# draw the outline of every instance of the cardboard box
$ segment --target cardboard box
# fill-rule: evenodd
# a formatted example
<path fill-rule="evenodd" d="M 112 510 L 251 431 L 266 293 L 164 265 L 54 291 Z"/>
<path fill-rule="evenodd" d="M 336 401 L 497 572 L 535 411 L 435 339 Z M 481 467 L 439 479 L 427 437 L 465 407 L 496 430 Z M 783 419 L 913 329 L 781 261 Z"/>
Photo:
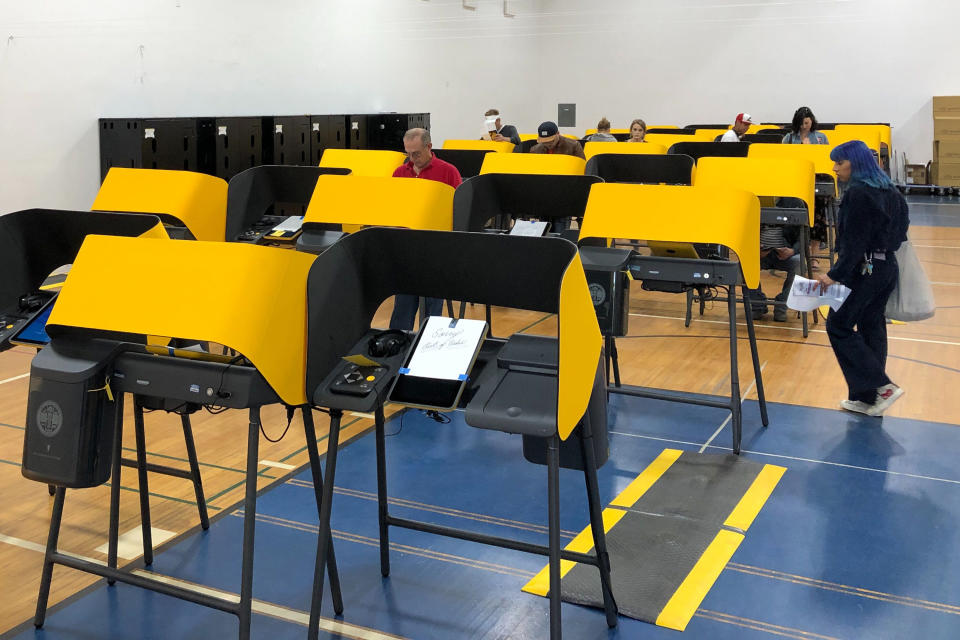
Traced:
<path fill-rule="evenodd" d="M 905 183 L 910 184 L 923 185 L 928 184 L 927 179 L 927 169 L 925 165 L 912 164 L 908 164 L 904 166 L 905 172 Z"/>
<path fill-rule="evenodd" d="M 941 163 L 937 162 L 931 164 L 931 183 L 940 186 L 960 186 L 960 163 Z"/>
<path fill-rule="evenodd" d="M 933 113 L 934 117 L 949 116 L 960 117 L 960 96 L 933 96 Z"/>
<path fill-rule="evenodd" d="M 960 117 L 934 117 L 934 132 L 933 139 L 939 141 L 960 141 Z"/>
<path fill-rule="evenodd" d="M 933 144 L 933 157 L 935 161 L 946 163 L 960 163 L 960 141 L 935 140 Z"/>

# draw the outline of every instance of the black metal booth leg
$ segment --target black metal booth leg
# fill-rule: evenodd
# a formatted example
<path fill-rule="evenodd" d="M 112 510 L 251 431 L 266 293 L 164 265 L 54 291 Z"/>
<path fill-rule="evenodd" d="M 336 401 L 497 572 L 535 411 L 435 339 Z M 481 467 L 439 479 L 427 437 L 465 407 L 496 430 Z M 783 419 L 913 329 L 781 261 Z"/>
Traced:
<path fill-rule="evenodd" d="M 311 407 L 302 407 L 302 414 L 306 443 L 310 464 L 316 504 L 319 518 L 322 508 L 322 495 L 323 477 L 317 445 L 316 432 Z M 333 542 L 331 536 L 327 558 L 327 572 L 329 576 L 331 591 L 335 613 L 342 614 L 343 610 L 343 601 Z"/>
<path fill-rule="evenodd" d="M 193 483 L 201 527 L 204 531 L 209 529 L 209 521 L 196 450 L 191 423 L 189 415 L 185 414 L 181 416 L 181 421 L 190 469 L 191 478 Z"/>
<path fill-rule="evenodd" d="M 255 527 L 259 437 L 260 431 L 260 407 L 250 407 L 249 412 L 246 476 L 244 504 L 244 514 L 240 598 L 238 611 L 240 640 L 249 640 L 252 611 L 252 591 Z"/>
<path fill-rule="evenodd" d="M 744 284 L 742 289 L 746 319 L 747 329 L 756 384 L 761 417 L 763 426 L 768 426 L 768 419 L 762 375 L 762 371 L 760 366 L 757 343 L 755 333 L 755 326 L 752 317 L 749 305 L 746 301 L 749 292 Z"/>
<path fill-rule="evenodd" d="M 40 628 L 44 625 L 54 565 L 49 556 L 57 551 L 57 547 L 65 497 L 65 487 L 56 487 L 55 491 L 53 507 L 45 554 L 45 558 L 42 571 L 34 622 L 35 628 Z"/>
<path fill-rule="evenodd" d="M 548 442 L 548 519 L 549 541 L 549 616 L 550 636 L 551 640 L 561 640 L 561 602 L 560 547 L 559 494 L 559 435 L 553 435 Z"/>
<path fill-rule="evenodd" d="M 738 367 L 736 311 L 736 289 L 731 285 L 728 289 L 728 307 L 730 350 L 730 374 L 731 390 L 730 407 L 732 415 L 733 453 L 739 454 L 740 450 L 741 430 L 742 423 L 739 378 Z M 748 316 L 750 312 L 748 296 L 744 296 L 744 302 Z"/>
<path fill-rule="evenodd" d="M 385 421 L 382 406 L 378 406 L 375 412 L 375 425 L 377 473 L 378 517 L 381 573 L 383 577 L 388 577 L 390 573 L 388 507 L 388 493 L 386 471 L 385 448 Z"/>
<path fill-rule="evenodd" d="M 123 418 L 123 393 L 117 393 L 115 403 L 115 414 L 116 428 L 113 449 L 109 521 L 108 536 L 108 568 L 117 568 L 119 525 L 119 512 L 121 469 Z M 108 578 L 107 582 L 111 586 L 115 584 L 116 580 Z"/>
<path fill-rule="evenodd" d="M 147 567 L 152 565 L 153 553 L 150 510 L 144 422 L 144 411 L 140 400 L 135 394 L 133 398 L 136 447 L 136 462 L 138 477 L 138 488 L 140 508 L 144 563 Z"/>
<path fill-rule="evenodd" d="M 605 532 L 598 486 L 596 460 L 594 456 L 592 428 L 590 422 L 588 409 L 581 424 L 581 451 L 590 517 L 590 521 L 600 576 L 604 607 L 607 623 L 610 628 L 616 627 L 618 622 L 618 610 L 612 590 L 610 573 L 611 567 L 605 539 Z"/>
<path fill-rule="evenodd" d="M 314 640 L 318 639 L 320 607 L 322 599 L 324 576 L 324 567 L 327 556 L 330 539 L 330 531 L 329 526 L 339 440 L 340 425 L 343 413 L 341 410 L 331 409 L 331 415 L 326 460 L 326 475 L 323 481 L 318 536 L 318 541 L 314 575 L 314 580 L 308 631 L 308 639 Z"/>

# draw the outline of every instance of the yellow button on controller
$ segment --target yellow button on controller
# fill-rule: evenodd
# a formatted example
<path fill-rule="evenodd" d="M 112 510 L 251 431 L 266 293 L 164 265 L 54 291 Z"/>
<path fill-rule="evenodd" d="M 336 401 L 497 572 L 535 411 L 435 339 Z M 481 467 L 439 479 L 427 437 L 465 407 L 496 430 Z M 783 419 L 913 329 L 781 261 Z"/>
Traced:
<path fill-rule="evenodd" d="M 366 380 L 371 382 L 375 380 L 376 379 L 375 376 L 371 375 L 370 375 L 366 377 Z"/>

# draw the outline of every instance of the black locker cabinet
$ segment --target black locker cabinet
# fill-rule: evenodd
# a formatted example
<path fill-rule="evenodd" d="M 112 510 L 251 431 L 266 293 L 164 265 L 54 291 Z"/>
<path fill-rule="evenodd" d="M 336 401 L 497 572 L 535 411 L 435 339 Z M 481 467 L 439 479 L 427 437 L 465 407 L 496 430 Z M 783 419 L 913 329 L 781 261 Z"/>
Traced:
<path fill-rule="evenodd" d="M 290 165 L 307 166 L 315 164 L 311 159 L 311 118 L 307 116 L 276 116 L 272 118 L 264 118 L 265 130 L 272 138 L 272 153 L 268 159 L 267 151 L 270 144 L 264 144 L 264 164 Z"/>
<path fill-rule="evenodd" d="M 263 133 L 262 128 L 263 120 L 259 117 L 230 117 L 216 119 L 216 170 L 215 175 L 228 181 L 234 175 L 242 171 L 262 164 Z"/>
<path fill-rule="evenodd" d="M 311 149 L 312 165 L 318 165 L 326 148 L 347 148 L 347 116 L 341 115 L 315 115 L 310 117 L 311 127 Z"/>
<path fill-rule="evenodd" d="M 102 182 L 111 167 L 142 168 L 141 140 L 143 136 L 142 119 L 125 119 L 103 118 L 98 120 L 100 159 L 100 178 Z"/>
<path fill-rule="evenodd" d="M 142 133 L 141 148 L 143 168 L 186 170 L 214 174 L 215 168 L 215 121 L 211 118 L 158 118 L 142 120 Z"/>

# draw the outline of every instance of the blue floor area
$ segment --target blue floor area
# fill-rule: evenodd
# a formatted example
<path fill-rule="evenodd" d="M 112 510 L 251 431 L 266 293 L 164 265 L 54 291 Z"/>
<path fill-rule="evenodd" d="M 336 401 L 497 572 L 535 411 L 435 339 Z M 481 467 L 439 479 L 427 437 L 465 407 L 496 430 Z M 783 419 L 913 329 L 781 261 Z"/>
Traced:
<path fill-rule="evenodd" d="M 770 405 L 770 427 L 762 428 L 754 401 L 744 405 L 743 457 L 783 466 L 788 470 L 682 636 L 690 638 L 958 638 L 960 634 L 960 471 L 956 461 L 960 429 L 953 425 L 890 418 L 882 419 L 789 405 Z M 392 577 L 379 576 L 374 438 L 368 434 L 340 451 L 333 509 L 333 530 L 346 607 L 343 621 L 400 637 L 419 638 L 548 638 L 547 601 L 519 590 L 545 563 L 545 558 L 399 529 L 391 529 Z M 388 480 L 393 514 L 541 543 L 546 543 L 546 469 L 523 461 L 518 436 L 466 428 L 456 413 L 451 424 L 438 424 L 415 411 L 387 424 Z M 234 636 L 238 625 L 234 617 L 131 587 L 101 585 L 50 613 L 44 631 L 22 630 L 15 638 L 218 638 Z M 316 510 L 307 472 L 259 497 L 254 597 L 298 612 L 308 610 L 316 540 Z M 717 409 L 613 395 L 610 403 L 611 458 L 600 471 L 601 499 L 610 501 L 666 447 L 698 451 L 727 417 Z M 179 578 L 237 592 L 242 519 L 233 513 L 216 521 L 208 532 L 182 539 L 157 555 L 153 569 Z M 677 638 L 679 633 L 621 617 L 618 629 L 607 630 L 602 611 L 563 604 L 563 625 L 566 638 Z M 582 473 L 561 471 L 561 524 L 566 542 L 588 522 Z M 275 640 L 305 637 L 303 625 L 255 613 L 253 636 Z M 706 450 L 723 453 L 730 445 L 729 423 Z M 333 616 L 328 594 L 322 615 Z M 353 637 L 320 633 L 322 638 Z"/>

